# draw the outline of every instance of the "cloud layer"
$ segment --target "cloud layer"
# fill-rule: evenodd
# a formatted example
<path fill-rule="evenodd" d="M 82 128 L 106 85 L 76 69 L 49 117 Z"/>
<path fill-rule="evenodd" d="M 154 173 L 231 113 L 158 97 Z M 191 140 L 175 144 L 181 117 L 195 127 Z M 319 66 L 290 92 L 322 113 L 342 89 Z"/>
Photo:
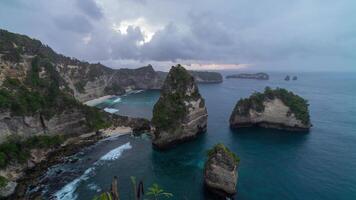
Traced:
<path fill-rule="evenodd" d="M 34 1 L 20 0 L 0 1 L 0 27 L 12 31 L 30 35 L 41 40 L 63 54 L 94 62 L 102 62 L 114 67 L 137 67 L 148 63 L 152 63 L 167 67 L 176 62 L 186 63 L 192 66 L 219 66 L 236 66 L 241 63 L 256 69 L 329 70 L 337 69 L 354 70 L 356 63 L 356 14 L 354 10 L 356 6 L 356 1 L 350 0 L 333 1 L 329 0 L 274 0 L 268 1 L 246 0 L 228 0 L 224 1 L 208 0 L 101 0 L 38 0 Z"/>

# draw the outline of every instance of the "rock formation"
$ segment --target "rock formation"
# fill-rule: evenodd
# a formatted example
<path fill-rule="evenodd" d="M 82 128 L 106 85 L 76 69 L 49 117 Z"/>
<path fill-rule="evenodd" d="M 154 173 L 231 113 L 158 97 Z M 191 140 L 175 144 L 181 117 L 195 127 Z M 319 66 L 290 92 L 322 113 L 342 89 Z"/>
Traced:
<path fill-rule="evenodd" d="M 284 80 L 287 81 L 291 80 L 290 79 L 290 77 L 291 76 L 287 75 Z"/>
<path fill-rule="evenodd" d="M 178 66 L 172 67 L 165 81 L 161 91 L 161 95 L 153 110 L 153 114 L 152 123 L 154 127 L 153 139 L 152 140 L 154 146 L 158 148 L 166 148 L 175 143 L 181 142 L 194 137 L 198 134 L 206 131 L 207 123 L 207 111 L 204 100 L 201 96 L 193 77 L 180 65 L 176 65 Z"/>
<path fill-rule="evenodd" d="M 305 131 L 309 130 L 311 126 L 308 107 L 309 106 L 306 100 L 295 94 L 284 89 L 278 88 L 273 90 L 267 86 L 264 93 L 255 93 L 248 98 L 239 100 L 236 105 L 230 117 L 230 127 L 233 128 L 257 126 L 261 127 L 281 129 L 295 131 Z"/>
<path fill-rule="evenodd" d="M 204 84 L 215 83 L 221 83 L 223 82 L 223 78 L 221 74 L 217 72 L 206 71 L 202 71 L 188 70 L 189 73 L 193 76 L 196 83 Z M 166 77 L 168 73 L 167 72 L 157 71 L 157 73 L 162 80 L 164 80 Z"/>
<path fill-rule="evenodd" d="M 297 76 L 293 76 L 292 80 L 297 80 L 299 78 Z"/>
<path fill-rule="evenodd" d="M 240 74 L 230 75 L 226 76 L 227 79 L 231 78 L 248 79 L 266 80 L 270 79 L 269 78 L 269 75 L 265 73 L 260 73 L 250 74 L 242 73 L 244 74 Z"/>
<path fill-rule="evenodd" d="M 226 147 L 222 144 L 216 144 L 212 149 L 208 151 L 208 159 L 205 164 L 204 175 L 204 183 L 208 191 L 222 198 L 234 195 L 236 193 L 236 189 L 238 176 L 237 168 L 239 163 L 239 158 L 232 152 Z"/>
<path fill-rule="evenodd" d="M 223 78 L 221 74 L 217 72 L 201 71 L 194 71 L 190 70 L 189 72 L 194 78 L 196 83 L 221 83 L 223 82 Z"/>

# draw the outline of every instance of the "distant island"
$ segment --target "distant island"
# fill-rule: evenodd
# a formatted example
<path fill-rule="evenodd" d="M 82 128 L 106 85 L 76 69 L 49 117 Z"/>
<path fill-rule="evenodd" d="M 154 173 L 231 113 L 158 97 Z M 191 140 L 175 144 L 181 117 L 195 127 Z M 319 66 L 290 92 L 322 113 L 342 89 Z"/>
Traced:
<path fill-rule="evenodd" d="M 269 80 L 269 75 L 265 73 L 254 73 L 250 74 L 246 73 L 240 73 L 242 74 L 238 74 L 228 75 L 225 77 L 228 79 L 233 78 L 244 79 L 248 79 L 265 80 Z"/>
<path fill-rule="evenodd" d="M 223 81 L 223 77 L 220 73 L 216 72 L 206 71 L 188 70 L 189 74 L 193 76 L 196 83 L 204 84 L 215 83 L 222 83 Z M 168 73 L 168 72 L 157 71 L 157 72 L 163 81 L 165 79 Z"/>

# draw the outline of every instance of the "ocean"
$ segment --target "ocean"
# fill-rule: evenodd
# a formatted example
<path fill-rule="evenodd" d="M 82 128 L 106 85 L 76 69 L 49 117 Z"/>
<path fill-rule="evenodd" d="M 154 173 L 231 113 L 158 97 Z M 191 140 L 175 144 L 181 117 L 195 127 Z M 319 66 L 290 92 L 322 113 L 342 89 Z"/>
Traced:
<path fill-rule="evenodd" d="M 70 199 L 87 200 L 109 188 L 113 176 L 119 176 L 119 192 L 122 200 L 131 199 L 131 177 L 142 180 L 146 189 L 153 183 L 160 185 L 165 191 L 170 192 L 174 195 L 171 199 L 208 199 L 203 188 L 203 170 L 207 150 L 217 143 L 223 143 L 239 156 L 241 160 L 238 170 L 239 175 L 236 198 L 242 200 L 259 200 L 263 199 L 284 200 L 336 200 L 356 200 L 356 73 L 323 72 L 293 73 L 271 72 L 269 81 L 236 79 L 226 79 L 220 84 L 199 84 L 199 89 L 206 102 L 209 116 L 208 121 L 208 131 L 194 140 L 177 146 L 169 151 L 157 151 L 152 149 L 150 139 L 146 134 L 140 137 L 126 136 L 108 139 L 86 149 L 74 156 L 79 161 L 66 163 L 50 168 L 45 177 L 48 183 L 45 195 L 49 198 L 54 197 L 63 200 Z M 310 133 L 301 133 L 259 128 L 248 128 L 236 130 L 230 130 L 228 120 L 233 109 L 238 99 L 248 96 L 255 91 L 262 91 L 266 86 L 286 88 L 305 98 L 309 101 L 312 126 Z M 110 99 L 97 106 L 110 112 L 131 116 L 151 118 L 152 114 L 152 109 L 159 96 L 159 91 L 137 91 L 126 95 Z M 297 81 L 284 81 L 286 74 L 299 76 Z"/>

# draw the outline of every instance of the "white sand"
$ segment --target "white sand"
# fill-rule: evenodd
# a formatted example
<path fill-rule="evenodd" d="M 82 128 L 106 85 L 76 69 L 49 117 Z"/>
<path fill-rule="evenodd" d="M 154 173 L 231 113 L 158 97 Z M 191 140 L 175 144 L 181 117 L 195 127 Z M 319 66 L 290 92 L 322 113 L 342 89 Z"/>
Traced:
<path fill-rule="evenodd" d="M 104 136 L 109 137 L 114 137 L 123 135 L 130 134 L 133 132 L 131 127 L 127 127 L 122 126 L 118 127 L 113 127 L 106 129 L 100 131 L 102 132 Z"/>
<path fill-rule="evenodd" d="M 111 95 L 107 95 L 105 96 L 104 96 L 91 100 L 84 102 L 84 104 L 90 106 L 94 106 L 98 104 L 103 102 L 104 101 L 113 97 L 115 96 Z"/>

